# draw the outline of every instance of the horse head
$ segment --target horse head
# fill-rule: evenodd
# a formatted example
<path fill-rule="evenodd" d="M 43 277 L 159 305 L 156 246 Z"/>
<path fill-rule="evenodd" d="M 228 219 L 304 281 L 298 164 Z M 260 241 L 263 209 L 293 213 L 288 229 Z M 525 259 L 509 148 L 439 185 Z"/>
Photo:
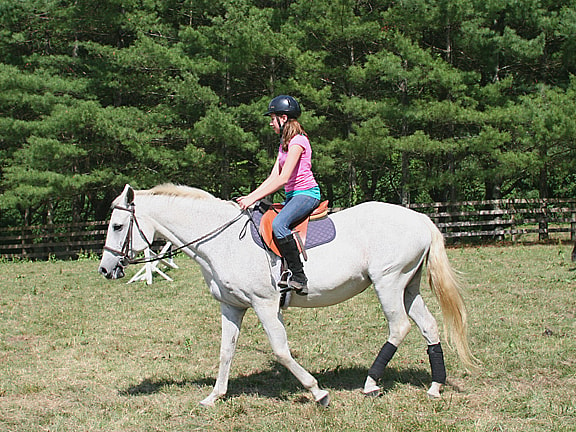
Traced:
<path fill-rule="evenodd" d="M 134 201 L 135 195 L 134 190 L 127 184 L 122 192 L 113 204 L 106 240 L 99 268 L 99 272 L 108 279 L 116 279 L 124 277 L 124 269 L 130 262 L 133 256 L 151 245 L 153 233 L 146 233 L 146 225 L 136 218 L 136 210 Z M 150 242 L 147 238 L 151 238 Z"/>

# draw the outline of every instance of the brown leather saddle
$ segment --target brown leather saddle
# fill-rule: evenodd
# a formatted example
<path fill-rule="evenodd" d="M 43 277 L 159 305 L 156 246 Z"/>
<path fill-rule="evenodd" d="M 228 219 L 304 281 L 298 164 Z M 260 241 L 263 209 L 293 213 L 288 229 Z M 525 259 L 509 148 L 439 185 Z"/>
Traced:
<path fill-rule="evenodd" d="M 318 206 L 309 216 L 298 222 L 291 227 L 304 258 L 307 259 L 305 247 L 309 221 L 323 218 L 327 216 L 328 212 L 328 207 L 329 201 L 323 201 Z M 272 223 L 274 219 L 283 207 L 283 204 L 271 204 L 268 210 L 266 210 L 261 219 L 259 227 L 259 231 L 262 238 L 266 244 L 276 255 L 281 256 L 277 246 L 276 247 L 275 239 L 272 228 Z"/>

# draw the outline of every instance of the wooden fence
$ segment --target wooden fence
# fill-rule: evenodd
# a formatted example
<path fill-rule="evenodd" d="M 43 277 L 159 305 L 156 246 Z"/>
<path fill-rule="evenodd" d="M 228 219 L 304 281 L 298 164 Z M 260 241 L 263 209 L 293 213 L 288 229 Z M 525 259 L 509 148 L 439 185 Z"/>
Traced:
<path fill-rule="evenodd" d="M 107 221 L 94 222 L 18 227 L 0 229 L 0 256 L 8 258 L 46 259 L 52 257 L 62 259 L 77 258 L 82 254 L 101 253 L 105 240 L 108 225 Z"/>
<path fill-rule="evenodd" d="M 474 201 L 447 203 L 411 204 L 410 208 L 428 215 L 433 220 L 443 233 L 448 244 L 478 241 L 506 240 L 514 242 L 523 239 L 546 240 L 552 238 L 575 240 L 576 230 L 576 199 L 510 199 L 506 200 Z"/>
<path fill-rule="evenodd" d="M 554 239 L 575 241 L 576 237 L 576 199 L 522 200 L 509 200 L 475 201 L 445 203 L 411 204 L 410 208 L 429 215 L 443 233 L 448 244 L 499 241 L 541 240 Z M 0 229 L 0 256 L 6 259 L 18 258 L 37 259 L 46 259 L 50 257 L 61 259 L 74 259 L 82 254 L 101 253 L 104 244 L 108 221 L 82 223 L 6 228 Z"/>

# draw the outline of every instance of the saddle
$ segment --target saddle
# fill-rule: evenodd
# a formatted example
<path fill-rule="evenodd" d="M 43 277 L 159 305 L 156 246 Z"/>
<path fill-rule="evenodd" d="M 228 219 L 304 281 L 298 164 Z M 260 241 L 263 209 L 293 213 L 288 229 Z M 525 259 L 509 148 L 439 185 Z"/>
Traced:
<path fill-rule="evenodd" d="M 273 204 L 265 202 L 261 202 L 258 207 L 263 214 L 260 221 L 259 230 L 260 235 L 265 244 L 277 255 L 282 256 L 276 244 L 272 228 L 272 223 L 274 219 L 283 207 L 283 204 Z M 328 214 L 328 201 L 323 201 L 318 206 L 310 215 L 292 225 L 291 229 L 296 239 L 305 260 L 307 259 L 305 248 L 308 231 L 309 222 L 326 218 Z"/>

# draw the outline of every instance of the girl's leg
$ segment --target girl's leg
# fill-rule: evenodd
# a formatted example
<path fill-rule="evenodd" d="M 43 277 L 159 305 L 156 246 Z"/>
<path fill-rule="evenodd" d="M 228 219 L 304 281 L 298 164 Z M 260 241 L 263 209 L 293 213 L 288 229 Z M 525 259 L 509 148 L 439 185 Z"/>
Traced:
<path fill-rule="evenodd" d="M 303 219 L 309 215 L 319 204 L 319 200 L 315 198 L 305 195 L 296 195 L 289 199 L 283 208 L 275 218 L 272 225 L 274 234 L 277 239 L 281 239 L 287 237 L 292 234 L 290 226 L 294 223 Z"/>
<path fill-rule="evenodd" d="M 295 290 L 297 294 L 303 295 L 307 295 L 307 278 L 304 272 L 303 264 L 300 258 L 300 251 L 290 228 L 292 224 L 308 216 L 319 204 L 319 200 L 315 198 L 303 195 L 297 195 L 288 201 L 285 206 L 276 217 L 273 222 L 273 229 L 276 239 L 276 243 L 287 264 L 290 274 L 289 278 L 279 282 L 280 288 L 289 288 Z"/>

